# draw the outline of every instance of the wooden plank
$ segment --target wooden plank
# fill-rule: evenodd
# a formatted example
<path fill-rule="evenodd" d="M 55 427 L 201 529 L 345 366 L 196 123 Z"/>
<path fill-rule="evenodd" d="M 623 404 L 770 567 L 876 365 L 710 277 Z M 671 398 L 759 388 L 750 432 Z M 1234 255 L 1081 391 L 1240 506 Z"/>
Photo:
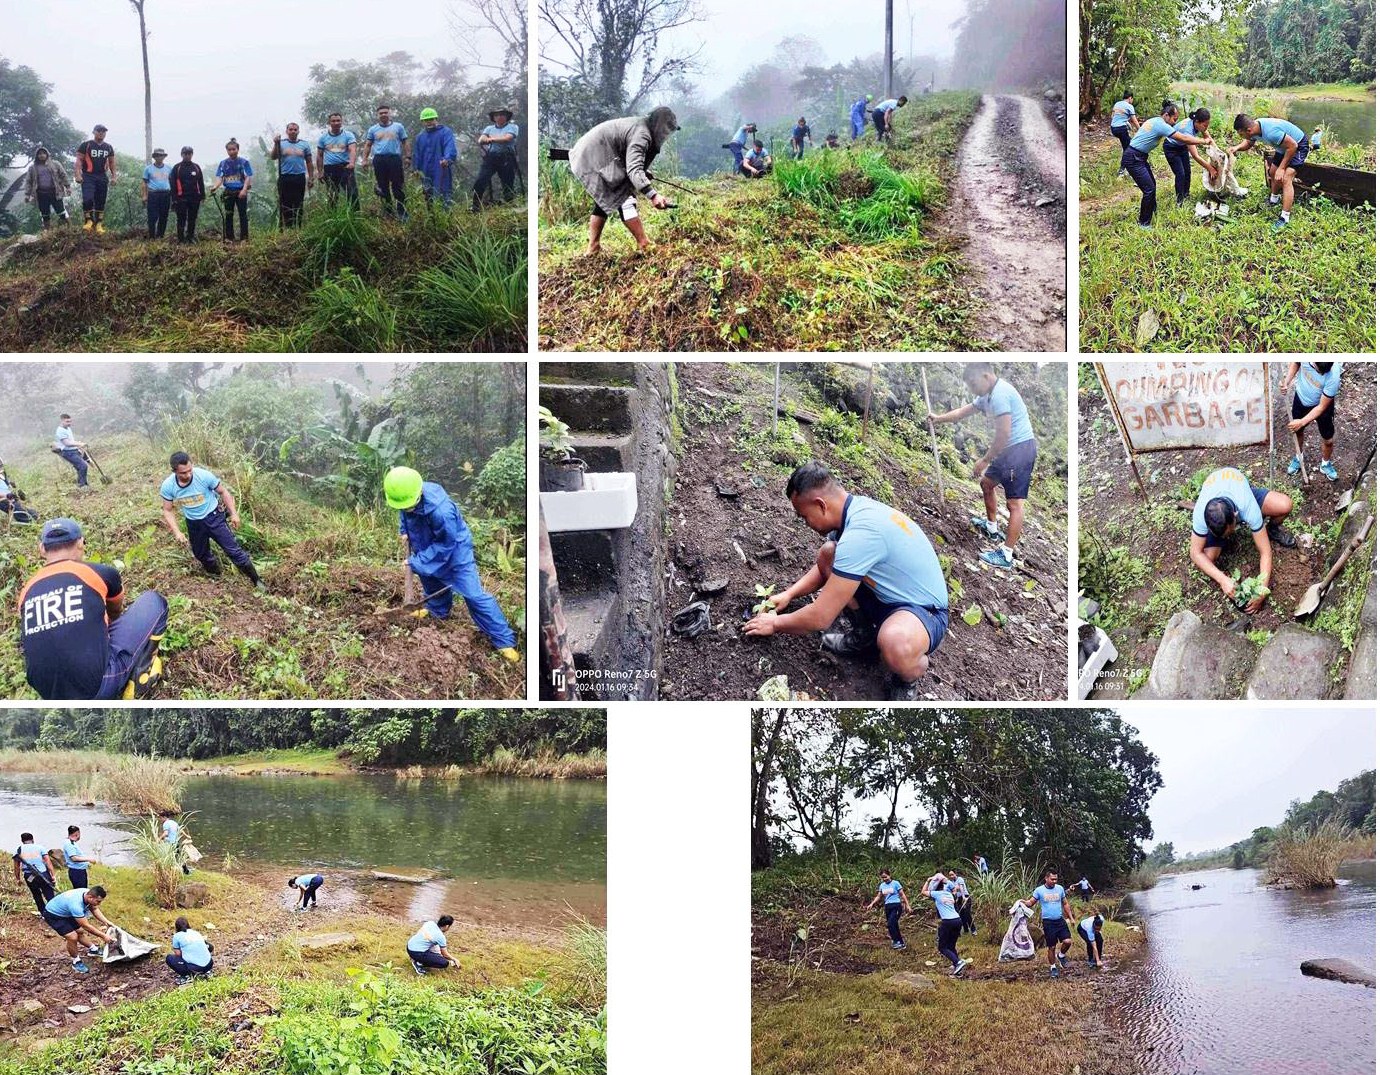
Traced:
<path fill-rule="evenodd" d="M 1306 162 L 1297 168 L 1297 181 L 1306 189 L 1325 196 L 1338 203 L 1350 206 L 1376 205 L 1376 174 L 1334 165 Z"/>

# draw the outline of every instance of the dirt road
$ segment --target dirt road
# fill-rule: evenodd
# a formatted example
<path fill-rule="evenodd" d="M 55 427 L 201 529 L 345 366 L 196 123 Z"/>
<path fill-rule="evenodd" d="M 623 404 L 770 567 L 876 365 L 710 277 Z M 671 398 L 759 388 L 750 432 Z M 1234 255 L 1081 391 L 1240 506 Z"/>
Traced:
<path fill-rule="evenodd" d="M 975 291 L 983 300 L 978 319 L 981 334 L 1008 351 L 1056 351 L 1065 347 L 1066 273 L 1065 240 L 1065 143 L 1033 98 L 1015 95 L 985 96 L 958 156 L 959 169 L 951 212 L 955 230 L 967 234 L 967 260 L 975 278 Z"/>

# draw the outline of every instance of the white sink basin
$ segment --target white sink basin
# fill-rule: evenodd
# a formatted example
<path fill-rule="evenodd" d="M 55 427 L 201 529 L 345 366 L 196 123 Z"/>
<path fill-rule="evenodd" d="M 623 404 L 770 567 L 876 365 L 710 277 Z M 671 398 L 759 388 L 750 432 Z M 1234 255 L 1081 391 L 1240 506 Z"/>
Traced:
<path fill-rule="evenodd" d="M 628 528 L 636 517 L 638 503 L 635 473 L 613 472 L 609 473 L 587 473 L 584 478 L 584 488 L 578 491 L 564 492 L 540 492 L 540 499 L 543 514 L 548 532 L 568 532 Z"/>

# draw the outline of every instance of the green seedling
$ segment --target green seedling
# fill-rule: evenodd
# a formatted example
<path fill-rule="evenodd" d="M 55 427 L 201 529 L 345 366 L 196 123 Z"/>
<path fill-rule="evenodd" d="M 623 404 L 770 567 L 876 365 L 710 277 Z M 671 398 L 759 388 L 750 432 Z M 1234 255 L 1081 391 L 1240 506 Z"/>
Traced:
<path fill-rule="evenodd" d="M 1232 578 L 1237 584 L 1233 599 L 1237 607 L 1243 608 L 1252 601 L 1259 597 L 1268 597 L 1271 591 L 1269 587 L 1265 585 L 1262 578 L 1255 576 L 1249 577 L 1243 580 L 1239 569 L 1233 571 Z"/>
<path fill-rule="evenodd" d="M 979 605 L 975 603 L 967 608 L 962 614 L 963 621 L 969 626 L 976 626 L 982 619 L 982 611 Z"/>
<path fill-rule="evenodd" d="M 755 587 L 755 595 L 759 600 L 752 608 L 753 614 L 773 613 L 777 610 L 770 599 L 775 591 L 774 585 L 765 586 L 758 583 Z"/>

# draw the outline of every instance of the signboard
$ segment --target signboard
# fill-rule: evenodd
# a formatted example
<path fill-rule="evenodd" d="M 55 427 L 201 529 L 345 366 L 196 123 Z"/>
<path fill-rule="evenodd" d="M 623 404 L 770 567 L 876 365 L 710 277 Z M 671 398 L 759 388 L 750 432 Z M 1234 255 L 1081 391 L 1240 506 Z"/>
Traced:
<path fill-rule="evenodd" d="M 1270 377 L 1267 364 L 1262 362 L 1210 361 L 1132 361 L 1097 364 L 1106 395 L 1129 450 L 1133 453 L 1167 450 L 1269 444 L 1271 431 Z"/>

